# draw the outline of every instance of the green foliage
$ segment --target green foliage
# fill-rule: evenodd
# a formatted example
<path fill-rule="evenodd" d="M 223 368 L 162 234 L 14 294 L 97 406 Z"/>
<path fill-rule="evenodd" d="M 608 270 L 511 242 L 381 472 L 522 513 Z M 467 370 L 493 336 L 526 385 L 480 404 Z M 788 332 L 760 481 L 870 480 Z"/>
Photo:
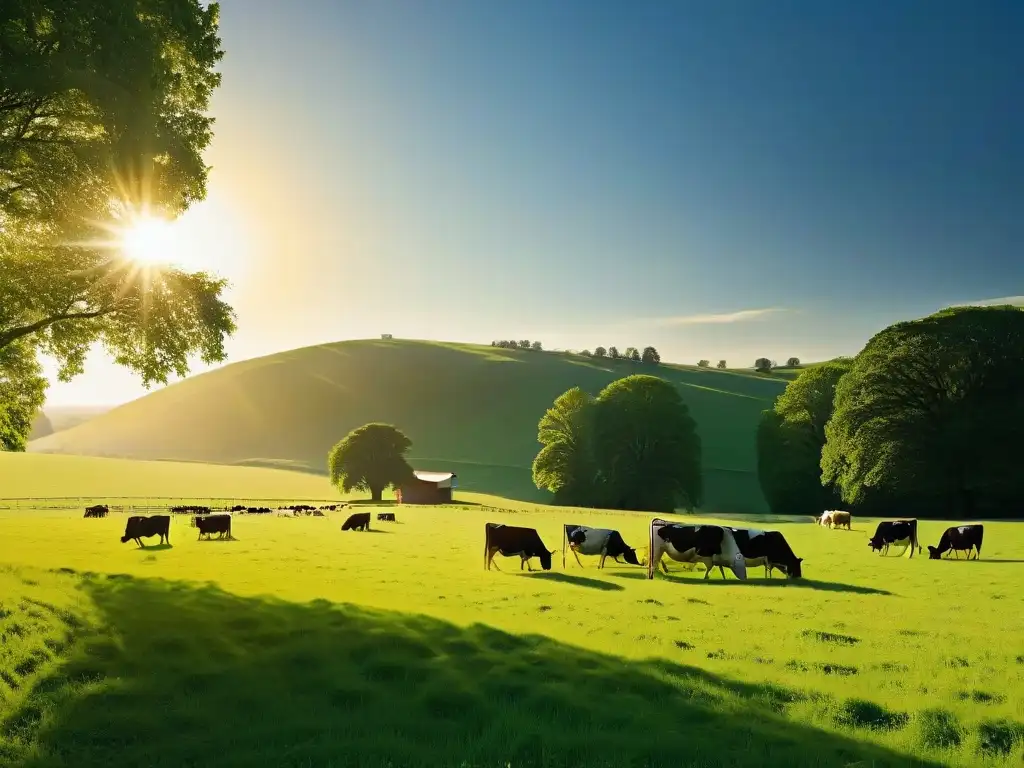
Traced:
<path fill-rule="evenodd" d="M 202 273 L 135 268 L 96 241 L 112 239 L 106 229 L 141 208 L 176 215 L 205 196 L 208 169 L 201 156 L 213 133 L 208 101 L 221 76 L 213 70 L 222 55 L 217 31 L 218 5 L 203 8 L 198 0 L 106 1 L 11 0 L 0 11 L 0 285 L 0 349 L 21 340 L 58 359 L 63 381 L 81 372 L 88 349 L 100 340 L 118 363 L 138 373 L 146 386 L 167 380 L 170 374 L 186 375 L 193 354 L 210 364 L 225 359 L 224 338 L 235 330 L 233 311 L 220 298 L 227 282 Z"/>
<path fill-rule="evenodd" d="M 703 368 L 709 368 L 710 366 L 710 361 L 705 359 L 703 359 L 698 362 L 698 367 Z"/>
<path fill-rule="evenodd" d="M 627 347 L 624 354 L 625 359 L 634 362 L 639 362 L 641 358 L 639 351 L 634 347 Z"/>
<path fill-rule="evenodd" d="M 608 357 L 611 359 L 619 359 L 620 355 L 619 351 L 616 346 L 610 346 L 608 349 Z"/>
<path fill-rule="evenodd" d="M 754 367 L 756 371 L 764 373 L 770 372 L 774 366 L 770 359 L 762 357 L 757 359 L 755 362 Z"/>
<path fill-rule="evenodd" d="M 413 472 L 404 455 L 412 444 L 408 437 L 392 425 L 377 423 L 370 423 L 353 430 L 334 446 L 329 453 L 328 463 L 331 482 L 346 494 L 354 490 L 370 490 L 373 500 L 380 500 L 384 489 L 389 486 L 397 488 L 414 477 Z"/>
<path fill-rule="evenodd" d="M 786 365 L 788 367 L 800 367 L 801 363 L 800 359 L 796 357 L 792 357 L 787 360 Z"/>
<path fill-rule="evenodd" d="M 716 367 L 721 370 L 726 370 L 727 366 L 726 360 L 720 360 L 717 365 Z"/>
<path fill-rule="evenodd" d="M 825 427 L 831 417 L 836 385 L 849 370 L 848 360 L 824 364 L 804 371 L 788 385 L 771 410 L 763 412 L 757 431 L 758 478 L 763 494 L 774 514 L 814 515 L 834 506 L 838 499 L 832 486 L 822 484 L 820 462 L 825 440 Z"/>
<path fill-rule="evenodd" d="M 1024 392 L 1019 383 L 1024 364 L 1024 311 L 1013 307 L 965 307 L 945 310 L 919 320 L 895 324 L 873 336 L 836 389 L 834 415 L 826 429 L 827 439 L 821 462 L 824 480 L 838 485 L 846 502 L 868 508 L 899 503 L 908 515 L 921 513 L 968 519 L 978 516 L 1016 516 L 1016 504 L 1024 488 L 1024 477 L 1018 469 L 1024 464 Z"/>
<path fill-rule="evenodd" d="M 641 357 L 641 361 L 646 364 L 651 365 L 656 365 L 660 364 L 661 360 L 660 354 L 657 351 L 653 346 L 648 346 L 644 348 Z"/>
<path fill-rule="evenodd" d="M 23 451 L 37 413 L 44 402 L 46 383 L 33 349 L 23 341 L 0 348 L 0 451 Z"/>
<path fill-rule="evenodd" d="M 595 357 L 599 358 L 603 358 L 607 356 L 608 352 L 605 347 L 599 346 L 595 348 L 593 353 Z"/>
<path fill-rule="evenodd" d="M 594 399 L 577 386 L 558 397 L 542 417 L 538 426 L 538 440 L 543 446 L 533 462 L 532 471 L 535 485 L 554 494 L 554 504 L 584 504 L 594 496 L 595 467 L 592 442 L 593 435 Z"/>
<path fill-rule="evenodd" d="M 676 388 L 660 378 L 636 374 L 610 383 L 595 400 L 577 387 L 561 395 L 540 420 L 538 439 L 543 446 L 533 463 L 534 484 L 553 492 L 557 504 L 671 512 L 679 506 L 696 507 L 702 502 L 701 442 L 696 433 L 696 425 Z"/>

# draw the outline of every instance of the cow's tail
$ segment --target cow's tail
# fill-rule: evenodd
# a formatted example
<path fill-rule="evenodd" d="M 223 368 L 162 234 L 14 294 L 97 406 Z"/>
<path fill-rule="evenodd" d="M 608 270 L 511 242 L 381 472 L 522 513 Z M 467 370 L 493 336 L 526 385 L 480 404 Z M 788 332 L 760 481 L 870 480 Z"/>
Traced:
<path fill-rule="evenodd" d="M 490 529 L 491 531 L 489 524 L 485 524 L 485 535 L 484 558 L 484 567 L 486 571 L 488 568 L 489 541 Z"/>
<path fill-rule="evenodd" d="M 977 558 L 980 558 L 981 551 L 984 534 L 984 527 L 982 526 L 979 532 L 978 540 L 976 546 L 977 554 Z"/>
<path fill-rule="evenodd" d="M 914 557 L 915 551 L 920 551 L 920 547 L 918 537 L 918 522 L 915 518 L 912 523 L 912 528 L 911 532 L 909 554 L 910 558 Z"/>

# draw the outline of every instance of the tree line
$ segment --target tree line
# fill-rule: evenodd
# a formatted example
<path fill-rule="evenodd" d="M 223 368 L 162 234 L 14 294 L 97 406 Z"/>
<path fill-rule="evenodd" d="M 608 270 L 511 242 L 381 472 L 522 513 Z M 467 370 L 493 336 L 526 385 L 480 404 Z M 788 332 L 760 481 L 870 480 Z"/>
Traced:
<path fill-rule="evenodd" d="M 655 347 L 651 346 L 644 347 L 642 351 L 632 346 L 626 348 L 621 354 L 616 346 L 607 347 L 599 346 L 592 351 L 587 348 L 579 352 L 580 356 L 602 359 L 606 358 L 613 360 L 623 359 L 632 362 L 636 362 L 648 365 L 658 365 L 661 361 L 661 357 Z"/>
<path fill-rule="evenodd" d="M 855 358 L 837 360 L 806 370 L 790 383 L 771 409 L 762 413 L 756 436 L 759 482 L 773 513 L 815 514 L 838 506 L 864 515 L 961 519 L 1017 517 L 1024 479 L 1020 469 L 1024 455 L 1024 311 L 1016 307 L 954 307 L 917 320 L 894 324 L 873 336 Z"/>

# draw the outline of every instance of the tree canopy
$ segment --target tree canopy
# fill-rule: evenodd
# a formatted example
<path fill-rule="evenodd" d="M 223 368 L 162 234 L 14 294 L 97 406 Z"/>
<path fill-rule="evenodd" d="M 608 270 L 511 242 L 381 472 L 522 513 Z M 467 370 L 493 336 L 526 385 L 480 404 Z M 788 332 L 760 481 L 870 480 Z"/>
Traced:
<path fill-rule="evenodd" d="M 872 337 L 836 388 L 834 413 L 826 428 L 827 441 L 821 458 L 822 480 L 836 484 L 844 501 L 872 511 L 898 508 L 903 515 L 923 514 L 966 519 L 980 515 L 1015 516 L 1024 483 L 1020 468 L 1024 459 L 1024 311 L 1014 307 L 963 307 L 945 310 L 919 320 L 895 324 Z"/>
<path fill-rule="evenodd" d="M 850 362 L 841 360 L 827 363 L 804 371 L 790 383 L 776 401 L 773 408 L 762 413 L 756 436 L 758 478 L 762 491 L 773 513 L 815 515 L 835 504 L 838 499 L 831 485 L 822 486 L 820 460 L 825 441 L 825 427 L 832 415 L 835 386 L 849 370 Z"/>
<path fill-rule="evenodd" d="M 118 363 L 136 372 L 146 386 L 188 373 L 191 356 L 208 363 L 225 360 L 224 338 L 235 330 L 234 312 L 221 298 L 226 280 L 172 268 L 140 268 L 110 246 L 117 230 L 142 213 L 174 216 L 205 196 L 208 169 L 201 157 L 213 134 L 208 99 L 221 80 L 214 67 L 223 56 L 217 32 L 218 4 L 204 8 L 198 0 L 76 0 L 10 0 L 0 5 L 0 350 L 19 347 L 12 355 L 23 362 L 42 351 L 59 361 L 59 378 L 66 380 L 81 372 L 89 347 L 100 341 Z M 3 369 L 8 381 L 27 370 L 26 365 Z M 32 379 L 17 386 L 23 390 L 36 386 Z M 6 423 L 21 422 L 8 411 Z"/>
<path fill-rule="evenodd" d="M 346 493 L 356 490 L 369 491 L 374 502 L 381 500 L 384 489 L 390 486 L 397 488 L 413 478 L 413 472 L 404 455 L 412 443 L 406 435 L 392 425 L 379 423 L 370 423 L 353 430 L 334 446 L 329 453 L 328 464 L 331 482 Z"/>
<path fill-rule="evenodd" d="M 611 383 L 594 399 L 576 387 L 560 396 L 540 420 L 538 438 L 542 445 L 533 465 L 535 484 L 554 493 L 556 504 L 670 512 L 680 506 L 695 507 L 701 503 L 703 494 L 700 441 L 694 422 L 676 387 L 661 379 L 650 375 L 632 375 Z"/>
<path fill-rule="evenodd" d="M 23 451 L 35 416 L 44 401 L 46 382 L 41 375 L 41 368 L 31 347 L 23 342 L 11 344 L 0 349 L 0 450 L 11 451 Z"/>

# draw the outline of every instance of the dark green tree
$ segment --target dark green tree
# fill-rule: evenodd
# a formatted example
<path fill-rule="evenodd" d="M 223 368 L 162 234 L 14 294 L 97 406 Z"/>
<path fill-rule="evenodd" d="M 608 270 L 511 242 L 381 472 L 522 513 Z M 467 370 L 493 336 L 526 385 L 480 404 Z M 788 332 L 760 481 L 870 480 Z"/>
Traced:
<path fill-rule="evenodd" d="M 611 359 L 619 359 L 620 355 L 619 351 L 616 346 L 610 346 L 608 349 L 608 357 Z"/>
<path fill-rule="evenodd" d="M 832 484 L 822 484 L 820 462 L 825 440 L 825 427 L 832 415 L 834 395 L 837 384 L 850 368 L 850 361 L 834 361 L 804 371 L 786 387 L 771 410 L 763 412 L 757 431 L 757 456 L 758 478 L 763 494 L 774 514 L 816 515 L 825 509 L 834 507 L 840 501 Z"/>
<path fill-rule="evenodd" d="M 624 356 L 627 360 L 634 362 L 639 362 L 641 358 L 639 351 L 634 347 L 627 347 L 625 351 Z"/>
<path fill-rule="evenodd" d="M 872 511 L 900 509 L 900 515 L 943 516 L 958 519 L 1015 515 L 1024 486 L 1024 461 L 1024 310 L 1008 307 L 954 307 L 915 321 L 894 324 L 872 337 L 836 389 L 834 413 L 826 428 L 827 439 L 821 461 L 824 481 L 836 484 L 847 503 Z"/>
<path fill-rule="evenodd" d="M 9 0 L 0 5 L 0 351 L 16 343 L 53 356 L 60 363 L 59 378 L 66 380 L 81 372 L 88 348 L 102 341 L 117 362 L 139 374 L 146 386 L 186 373 L 193 355 L 208 363 L 225 360 L 224 340 L 234 329 L 234 311 L 220 299 L 227 282 L 209 275 L 170 268 L 139 268 L 106 244 L 140 212 L 174 217 L 205 196 L 208 169 L 201 155 L 212 135 L 213 118 L 207 115 L 211 94 L 221 80 L 214 68 L 222 56 L 217 30 L 218 4 L 205 7 L 197 0 Z"/>
<path fill-rule="evenodd" d="M 653 346 L 648 346 L 644 348 L 641 356 L 641 360 L 644 364 L 653 365 L 658 365 L 661 361 L 660 355 Z"/>
<path fill-rule="evenodd" d="M 369 423 L 352 431 L 332 448 L 327 459 L 331 482 L 346 493 L 356 490 L 370 491 L 372 501 L 380 501 L 384 490 L 389 486 L 397 488 L 413 478 L 413 472 L 404 455 L 411 446 L 411 442 L 407 436 L 392 425 L 379 423 Z"/>
<path fill-rule="evenodd" d="M 554 504 L 584 506 L 595 502 L 596 467 L 593 454 L 593 432 L 594 398 L 576 386 L 558 397 L 542 417 L 538 426 L 538 440 L 542 446 L 532 465 L 534 483 L 539 488 L 548 490 L 554 494 Z"/>
<path fill-rule="evenodd" d="M 595 357 L 600 358 L 604 358 L 607 354 L 607 350 L 602 346 L 597 346 L 593 353 Z"/>
<path fill-rule="evenodd" d="M 0 451 L 23 451 L 35 417 L 44 401 L 46 381 L 41 374 L 41 368 L 30 345 L 20 341 L 0 349 Z"/>
<path fill-rule="evenodd" d="M 596 403 L 594 447 L 598 469 L 598 483 L 602 506 L 610 508 L 670 512 L 679 507 L 693 508 L 701 505 L 703 494 L 701 442 L 696 430 L 696 424 L 676 387 L 662 379 L 647 375 L 632 375 L 611 383 L 598 395 Z"/>
<path fill-rule="evenodd" d="M 720 360 L 717 365 L 716 367 L 719 369 L 723 370 L 727 368 L 727 365 L 726 360 Z"/>

